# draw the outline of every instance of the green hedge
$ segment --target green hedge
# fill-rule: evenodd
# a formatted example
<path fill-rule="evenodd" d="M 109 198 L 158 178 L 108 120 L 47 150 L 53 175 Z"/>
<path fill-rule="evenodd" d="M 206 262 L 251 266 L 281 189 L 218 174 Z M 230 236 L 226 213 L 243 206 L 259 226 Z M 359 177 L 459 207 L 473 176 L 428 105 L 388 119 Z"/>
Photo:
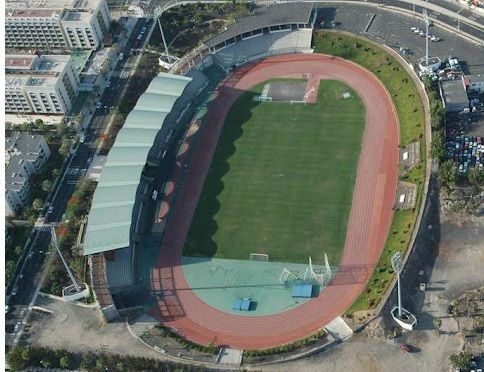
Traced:
<path fill-rule="evenodd" d="M 306 346 L 312 345 L 316 343 L 322 339 L 326 334 L 325 330 L 321 330 L 313 335 L 304 339 L 291 343 L 283 345 L 273 348 L 257 350 L 246 350 L 243 354 L 245 358 L 251 358 L 256 357 L 273 355 L 288 352 L 293 351 L 301 347 Z"/>

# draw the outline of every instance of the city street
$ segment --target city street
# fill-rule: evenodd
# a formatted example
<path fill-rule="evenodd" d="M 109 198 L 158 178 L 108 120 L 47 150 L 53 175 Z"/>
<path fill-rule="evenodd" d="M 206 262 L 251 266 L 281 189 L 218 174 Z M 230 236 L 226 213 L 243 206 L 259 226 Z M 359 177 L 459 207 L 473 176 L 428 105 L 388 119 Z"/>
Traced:
<path fill-rule="evenodd" d="M 131 51 L 137 42 L 137 38 L 141 29 L 146 23 L 146 19 L 139 19 L 135 26 L 125 47 L 120 50 L 126 57 L 117 63 L 110 82 L 111 86 L 105 90 L 104 94 L 99 98 L 103 105 L 94 113 L 89 127 L 85 132 L 85 142 L 78 144 L 76 152 L 67 161 L 68 167 L 61 176 L 62 181 L 49 200 L 54 211 L 46 217 L 45 222 L 60 222 L 65 212 L 67 203 L 73 192 L 79 179 L 84 175 L 97 150 L 96 143 L 97 138 L 102 135 L 108 123 L 110 116 L 110 107 L 116 106 L 120 100 L 122 91 L 127 83 L 129 74 L 134 67 L 137 55 L 131 55 Z M 31 242 L 26 249 L 23 269 L 18 273 L 15 283 L 8 293 L 6 302 L 10 307 L 5 319 L 6 323 L 6 333 L 5 340 L 7 347 L 12 345 L 17 334 L 14 330 L 16 323 L 25 320 L 26 311 L 21 311 L 28 308 L 35 294 L 41 275 L 41 270 L 46 259 L 49 255 L 50 231 L 37 229 L 31 237 Z M 11 293 L 16 286 L 17 293 L 14 297 Z"/>

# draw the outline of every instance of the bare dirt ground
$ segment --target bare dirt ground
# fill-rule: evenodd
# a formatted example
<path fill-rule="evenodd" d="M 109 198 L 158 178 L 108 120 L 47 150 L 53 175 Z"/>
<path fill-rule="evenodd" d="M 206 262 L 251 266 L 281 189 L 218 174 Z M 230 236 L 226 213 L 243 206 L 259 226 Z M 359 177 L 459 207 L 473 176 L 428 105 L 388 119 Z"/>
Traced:
<path fill-rule="evenodd" d="M 103 320 L 99 310 L 92 308 L 85 308 L 49 298 L 39 297 L 36 304 L 53 311 L 52 315 L 40 313 L 32 313 L 33 318 L 30 329 L 26 336 L 26 341 L 30 344 L 46 346 L 59 349 L 64 348 L 75 352 L 82 351 L 96 351 L 147 357 L 159 358 L 159 354 L 145 346 L 131 335 L 128 331 L 124 321 L 106 324 Z"/>
<path fill-rule="evenodd" d="M 484 259 L 484 218 L 470 218 L 464 221 L 453 215 L 444 215 L 439 212 L 438 200 L 431 196 L 432 202 L 426 209 L 422 223 L 423 228 L 417 241 L 418 246 L 413 258 L 409 259 L 404 277 L 406 281 L 403 291 L 403 305 L 417 316 L 418 322 L 416 330 L 404 334 L 396 338 L 394 342 L 385 338 L 385 334 L 395 326 L 390 317 L 386 315 L 388 309 L 384 309 L 384 319 L 379 319 L 348 341 L 308 358 L 298 361 L 262 368 L 266 371 L 319 371 L 323 370 L 372 372 L 377 371 L 444 371 L 449 369 L 448 355 L 461 349 L 464 340 L 456 320 L 447 314 L 448 305 L 451 299 L 458 297 L 466 291 L 484 285 L 484 273 L 482 266 Z M 441 334 L 434 327 L 433 322 L 434 317 L 442 319 Z M 402 342 L 413 346 L 412 354 L 399 349 Z M 420 282 L 425 282 L 428 288 L 422 293 L 418 288 Z M 390 308 L 396 301 L 394 296 L 389 302 Z M 431 193 L 437 194 L 436 189 L 431 187 Z M 423 275 L 418 274 L 422 269 Z"/>

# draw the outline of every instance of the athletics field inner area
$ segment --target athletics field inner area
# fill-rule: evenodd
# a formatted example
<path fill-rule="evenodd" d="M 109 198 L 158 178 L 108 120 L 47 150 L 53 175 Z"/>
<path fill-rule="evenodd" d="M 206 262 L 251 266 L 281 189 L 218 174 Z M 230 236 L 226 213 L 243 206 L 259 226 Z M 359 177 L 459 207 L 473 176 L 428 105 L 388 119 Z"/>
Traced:
<path fill-rule="evenodd" d="M 257 98 L 270 83 L 262 83 L 241 94 L 228 113 L 192 223 L 184 248 L 184 256 L 248 260 L 251 253 L 269 254 L 269 262 L 277 261 L 307 264 L 309 256 L 321 263 L 324 250 L 332 264 L 338 265 L 344 244 L 364 126 L 364 107 L 360 99 L 353 90 L 339 81 L 323 80 L 318 87 L 316 103 L 310 104 L 283 102 L 259 102 Z M 278 80 L 277 83 L 291 87 L 291 80 Z"/>

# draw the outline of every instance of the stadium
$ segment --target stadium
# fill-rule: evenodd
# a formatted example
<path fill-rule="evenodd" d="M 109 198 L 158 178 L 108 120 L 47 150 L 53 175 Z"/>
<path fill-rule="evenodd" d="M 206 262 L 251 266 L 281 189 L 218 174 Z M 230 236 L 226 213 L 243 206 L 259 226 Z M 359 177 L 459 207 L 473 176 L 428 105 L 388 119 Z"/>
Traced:
<path fill-rule="evenodd" d="M 384 250 L 395 209 L 401 157 L 399 117 L 387 88 L 372 72 L 346 59 L 316 52 L 312 46 L 313 32 L 319 14 L 311 3 L 292 3 L 258 7 L 250 16 L 241 19 L 171 66 L 170 72 L 157 75 L 126 119 L 109 154 L 95 192 L 84 238 L 84 255 L 89 256 L 91 283 L 95 298 L 107 321 L 116 319 L 123 308 L 142 308 L 149 316 L 194 343 L 252 350 L 287 344 L 312 335 L 346 311 L 364 290 Z"/>

